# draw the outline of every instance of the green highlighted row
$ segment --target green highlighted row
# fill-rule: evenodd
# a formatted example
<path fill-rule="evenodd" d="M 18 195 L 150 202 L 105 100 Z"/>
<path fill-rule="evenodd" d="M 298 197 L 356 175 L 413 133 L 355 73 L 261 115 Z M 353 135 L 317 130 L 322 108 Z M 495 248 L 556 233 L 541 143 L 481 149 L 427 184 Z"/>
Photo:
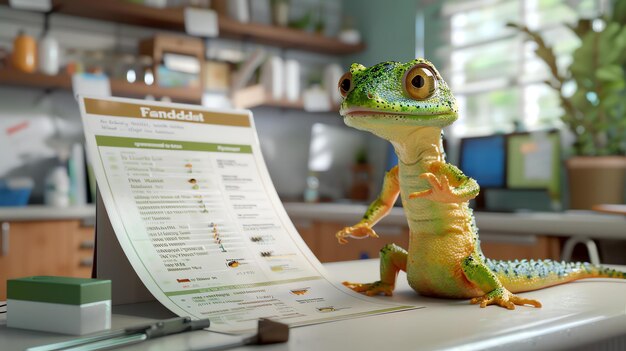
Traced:
<path fill-rule="evenodd" d="M 252 149 L 250 145 L 222 144 L 182 141 L 154 139 L 133 138 L 96 135 L 96 142 L 98 146 L 130 148 L 151 149 L 173 150 L 184 151 L 199 151 L 214 152 L 237 153 L 252 153 Z"/>

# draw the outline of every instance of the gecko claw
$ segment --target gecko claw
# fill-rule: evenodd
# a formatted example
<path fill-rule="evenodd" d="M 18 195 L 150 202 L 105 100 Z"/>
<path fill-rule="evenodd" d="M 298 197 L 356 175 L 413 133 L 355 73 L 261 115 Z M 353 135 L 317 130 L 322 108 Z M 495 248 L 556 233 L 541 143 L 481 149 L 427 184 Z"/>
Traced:
<path fill-rule="evenodd" d="M 373 296 L 383 294 L 386 296 L 392 296 L 393 294 L 394 286 L 390 284 L 381 281 L 377 281 L 373 283 L 353 283 L 348 281 L 341 283 L 345 286 L 356 292 L 363 293 L 368 296 Z"/>

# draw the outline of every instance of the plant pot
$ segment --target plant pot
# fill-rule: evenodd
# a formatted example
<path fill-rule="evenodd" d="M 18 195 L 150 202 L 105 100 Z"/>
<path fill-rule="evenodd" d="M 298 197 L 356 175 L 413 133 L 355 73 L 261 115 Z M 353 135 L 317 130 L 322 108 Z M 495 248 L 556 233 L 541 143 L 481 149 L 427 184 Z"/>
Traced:
<path fill-rule="evenodd" d="M 570 158 L 566 162 L 566 166 L 568 173 L 570 201 L 570 209 L 591 209 L 592 206 L 598 204 L 618 204 L 624 202 L 624 189 L 626 177 L 626 157 L 620 156 L 611 156 L 589 157 L 578 156 Z"/>

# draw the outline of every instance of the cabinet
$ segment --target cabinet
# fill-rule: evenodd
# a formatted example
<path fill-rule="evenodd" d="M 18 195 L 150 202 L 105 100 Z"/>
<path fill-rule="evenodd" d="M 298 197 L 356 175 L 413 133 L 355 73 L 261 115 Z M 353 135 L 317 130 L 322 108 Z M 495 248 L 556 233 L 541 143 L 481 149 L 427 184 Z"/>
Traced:
<path fill-rule="evenodd" d="M 354 224 L 320 220 L 304 220 L 294 219 L 294 224 L 303 239 L 321 262 L 330 262 L 379 257 L 379 250 L 388 243 L 394 243 L 406 249 L 408 248 L 409 234 L 408 227 L 399 225 L 379 224 L 373 227 L 380 238 L 350 239 L 348 244 L 339 245 L 334 235 L 345 226 Z M 503 260 L 526 259 L 545 259 L 560 260 L 561 251 L 559 238 L 548 236 L 531 235 L 515 236 L 486 233 L 480 235 L 482 250 L 486 257 Z"/>
<path fill-rule="evenodd" d="M 303 239 L 316 256 L 322 262 L 331 262 L 362 259 L 367 258 L 375 258 L 379 257 L 379 252 L 382 247 L 389 243 L 394 243 L 407 249 L 409 237 L 408 228 L 402 226 L 381 224 L 375 227 L 376 232 L 380 238 L 353 239 L 349 239 L 349 243 L 344 245 L 339 244 L 334 234 L 349 224 L 339 222 L 312 220 L 305 221 L 301 220 L 295 220 L 294 224 Z"/>
<path fill-rule="evenodd" d="M 481 247 L 486 257 L 501 260 L 528 259 L 549 259 L 557 261 L 561 261 L 561 243 L 558 237 L 539 235 L 527 235 L 511 238 L 511 236 L 496 236 L 480 234 L 481 243 Z"/>
<path fill-rule="evenodd" d="M 57 221 L 8 221 L 2 222 L 2 230 L 0 244 L 0 301 L 6 299 L 6 279 L 36 275 L 52 275 L 82 277 L 90 277 L 93 253 L 94 235 L 94 228 L 82 226 L 80 220 L 61 220 Z"/>

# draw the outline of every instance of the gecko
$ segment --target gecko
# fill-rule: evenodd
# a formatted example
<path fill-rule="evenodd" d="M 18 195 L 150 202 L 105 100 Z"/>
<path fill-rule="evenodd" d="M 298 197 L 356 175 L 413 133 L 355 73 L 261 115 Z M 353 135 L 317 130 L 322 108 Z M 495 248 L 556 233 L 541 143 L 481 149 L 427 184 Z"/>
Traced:
<path fill-rule="evenodd" d="M 547 260 L 523 260 L 505 261 L 486 258 L 481 251 L 477 227 L 469 201 L 479 194 L 479 184 L 455 166 L 446 162 L 445 153 L 442 144 L 443 128 L 458 120 L 458 107 L 452 92 L 432 63 L 420 57 L 409 62 L 383 62 L 368 68 L 355 62 L 337 83 L 342 99 L 340 113 L 347 126 L 369 132 L 390 142 L 398 157 L 398 164 L 386 173 L 380 194 L 369 206 L 361 221 L 354 225 L 346 227 L 335 234 L 340 244 L 346 244 L 349 238 L 379 237 L 372 227 L 387 215 L 400 195 L 409 228 L 409 244 L 406 250 L 394 244 L 385 245 L 380 252 L 380 280 L 370 283 L 343 282 L 349 289 L 368 295 L 392 295 L 399 271 L 405 271 L 409 286 L 421 295 L 445 298 L 470 299 L 470 303 L 485 307 L 492 304 L 512 310 L 517 305 L 542 306 L 538 300 L 521 297 L 517 293 L 540 289 L 584 278 L 601 277 L 626 279 L 626 273 L 588 263 L 570 263 Z"/>

